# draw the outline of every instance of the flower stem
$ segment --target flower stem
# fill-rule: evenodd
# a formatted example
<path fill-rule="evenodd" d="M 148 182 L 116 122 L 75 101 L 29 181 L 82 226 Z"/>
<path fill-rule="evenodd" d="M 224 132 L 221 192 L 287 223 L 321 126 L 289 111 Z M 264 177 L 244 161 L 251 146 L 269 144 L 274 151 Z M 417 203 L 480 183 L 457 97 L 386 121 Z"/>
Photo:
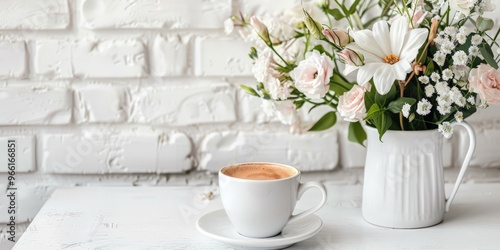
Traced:
<path fill-rule="evenodd" d="M 404 95 L 404 89 L 406 85 L 404 80 L 400 80 L 399 82 L 400 92 L 400 97 L 403 97 Z M 404 128 L 403 115 L 401 111 L 399 114 L 399 117 L 401 129 L 402 131 L 406 130 Z"/>

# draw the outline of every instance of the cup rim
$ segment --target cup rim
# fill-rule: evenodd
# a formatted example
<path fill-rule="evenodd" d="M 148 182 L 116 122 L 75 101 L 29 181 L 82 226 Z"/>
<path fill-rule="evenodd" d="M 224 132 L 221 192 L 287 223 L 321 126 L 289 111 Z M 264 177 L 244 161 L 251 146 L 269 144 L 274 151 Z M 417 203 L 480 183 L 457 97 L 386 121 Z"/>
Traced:
<path fill-rule="evenodd" d="M 283 181 L 295 178 L 298 176 L 300 176 L 301 172 L 298 168 L 288 165 L 279 163 L 269 162 L 241 162 L 243 163 L 239 163 L 227 165 L 219 169 L 218 174 L 221 175 L 225 176 L 232 179 L 244 182 L 252 182 L 261 183 L 278 182 Z M 296 172 L 292 175 L 285 178 L 269 180 L 265 180 L 245 179 L 231 176 L 223 173 L 222 171 L 223 169 L 235 166 L 242 165 L 249 165 L 247 164 L 264 165 L 277 165 L 283 167 L 294 169 Z"/>

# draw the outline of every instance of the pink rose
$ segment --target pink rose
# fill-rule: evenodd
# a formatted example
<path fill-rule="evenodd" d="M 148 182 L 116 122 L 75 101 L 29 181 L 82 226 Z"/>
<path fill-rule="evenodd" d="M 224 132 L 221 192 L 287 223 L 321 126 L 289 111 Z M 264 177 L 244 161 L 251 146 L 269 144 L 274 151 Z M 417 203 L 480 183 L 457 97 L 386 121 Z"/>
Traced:
<path fill-rule="evenodd" d="M 298 66 L 290 72 L 290 75 L 294 81 L 295 87 L 309 98 L 316 99 L 324 97 L 329 90 L 329 81 L 333 74 L 334 63 L 329 57 L 324 54 L 321 54 L 315 50 L 314 51 L 306 53 L 306 58 L 300 62 Z"/>
<path fill-rule="evenodd" d="M 472 91 L 478 94 L 482 101 L 488 104 L 495 104 L 500 102 L 500 69 L 496 70 L 487 64 L 482 64 L 477 67 L 471 70 L 469 76 L 469 81 L 470 87 Z"/>
<path fill-rule="evenodd" d="M 366 109 L 364 101 L 365 92 L 369 88 L 370 84 L 368 83 L 362 87 L 358 85 L 354 85 L 352 89 L 343 95 L 339 97 L 339 102 L 337 108 L 338 113 L 339 112 L 340 116 L 344 117 L 344 121 L 355 122 L 360 121 L 366 117 Z"/>

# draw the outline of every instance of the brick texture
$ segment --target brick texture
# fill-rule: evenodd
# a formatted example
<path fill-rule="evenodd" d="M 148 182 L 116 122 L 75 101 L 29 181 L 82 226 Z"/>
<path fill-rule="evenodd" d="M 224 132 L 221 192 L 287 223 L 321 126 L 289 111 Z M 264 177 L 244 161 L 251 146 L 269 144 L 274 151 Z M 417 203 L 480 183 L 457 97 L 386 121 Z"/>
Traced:
<path fill-rule="evenodd" d="M 24 181 L 19 183 L 19 223 L 30 221 L 55 187 L 78 185 L 202 185 L 215 184 L 215 172 L 224 165 L 246 161 L 272 161 L 296 166 L 313 178 L 324 180 L 332 176 L 349 176 L 341 183 L 361 183 L 366 149 L 347 140 L 347 123 L 338 119 L 336 127 L 321 133 L 305 132 L 330 108 L 321 106 L 309 113 L 307 103 L 299 113 L 301 120 L 293 132 L 274 118 L 267 117 L 261 107 L 261 99 L 243 93 L 239 84 L 255 85 L 249 53 L 249 45 L 237 36 L 224 34 L 224 20 L 241 10 L 246 16 L 257 15 L 265 22 L 268 17 L 282 16 L 292 23 L 302 19 L 302 7 L 315 17 L 321 13 L 311 10 L 317 1 L 281 0 L 144 0 L 136 1 L 112 0 L 0 0 L 0 150 L 0 165 L 5 166 L 6 139 L 15 138 L 18 142 L 18 172 Z M 491 176 L 500 166 L 500 159 L 497 148 L 500 141 L 500 105 L 493 105 L 485 110 L 480 110 L 468 120 L 477 131 L 477 147 L 471 163 L 474 173 L 466 176 L 467 181 L 499 181 L 498 175 Z M 444 141 L 443 160 L 448 172 L 456 173 L 466 153 L 469 137 L 458 127 L 452 139 Z M 5 200 L 0 198 L 0 222 L 6 222 Z M 0 189 L 5 190 L 6 168 L 0 169 Z M 487 15 L 498 21 L 500 16 L 498 3 L 496 11 Z M 0 249 L 7 244 L 1 233 L 4 228 L 0 224 Z M 455 177 L 446 176 L 445 181 L 453 181 Z M 299 6 L 292 11 L 286 11 L 294 5 Z M 328 20 L 316 19 L 323 23 Z"/>

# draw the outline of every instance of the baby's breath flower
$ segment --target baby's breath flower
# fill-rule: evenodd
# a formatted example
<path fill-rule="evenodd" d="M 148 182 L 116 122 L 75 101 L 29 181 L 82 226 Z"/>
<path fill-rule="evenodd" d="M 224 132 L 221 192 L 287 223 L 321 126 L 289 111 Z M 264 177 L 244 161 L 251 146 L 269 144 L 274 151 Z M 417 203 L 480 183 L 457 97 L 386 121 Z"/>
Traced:
<path fill-rule="evenodd" d="M 452 26 L 449 26 L 444 29 L 444 33 L 450 36 L 450 37 L 454 37 L 457 34 L 458 30 L 456 27 Z"/>
<path fill-rule="evenodd" d="M 456 65 L 465 65 L 467 63 L 468 57 L 466 53 L 463 51 L 462 50 L 455 52 L 455 53 L 452 58 L 453 60 L 453 64 Z"/>
<path fill-rule="evenodd" d="M 448 80 L 453 78 L 453 73 L 451 69 L 446 69 L 442 71 L 442 76 L 443 80 L 448 81 Z"/>
<path fill-rule="evenodd" d="M 442 47 L 441 45 L 440 51 L 445 54 L 451 54 L 451 53 L 455 48 L 455 47 L 454 43 L 448 40 L 444 42 L 443 41 Z"/>
<path fill-rule="evenodd" d="M 437 82 L 439 81 L 440 77 L 439 73 L 435 72 L 433 72 L 430 77 L 432 81 Z"/>
<path fill-rule="evenodd" d="M 437 109 L 438 111 L 441 115 L 445 115 L 451 112 L 451 105 L 444 104 L 442 105 L 438 105 Z"/>
<path fill-rule="evenodd" d="M 409 117 L 409 113 L 411 108 L 411 105 L 407 103 L 406 102 L 403 106 L 401 111 L 403 116 L 406 118 L 408 118 Z"/>
<path fill-rule="evenodd" d="M 468 52 L 469 50 L 469 56 L 475 57 L 479 55 L 479 48 L 476 46 L 470 46 Z"/>
<path fill-rule="evenodd" d="M 417 111 L 416 109 L 417 114 L 424 116 L 429 114 L 431 111 L 432 105 L 427 99 L 423 98 L 422 99 L 422 100 L 418 102 L 417 107 Z"/>
<path fill-rule="evenodd" d="M 434 86 L 430 85 L 427 85 L 425 88 L 425 95 L 430 98 L 435 93 L 435 89 Z"/>
<path fill-rule="evenodd" d="M 438 126 L 438 131 L 442 133 L 444 137 L 448 139 L 449 138 L 452 136 L 453 132 L 453 128 L 449 122 L 444 122 Z"/>
<path fill-rule="evenodd" d="M 465 97 L 461 96 L 461 97 L 456 98 L 454 102 L 454 103 L 460 107 L 465 107 L 466 103 L 466 101 Z"/>
<path fill-rule="evenodd" d="M 446 56 L 443 52 L 439 51 L 435 53 L 433 59 L 439 66 L 443 66 L 445 62 L 446 58 Z"/>
<path fill-rule="evenodd" d="M 469 96 L 471 97 L 467 98 L 467 103 L 468 101 L 471 105 L 475 105 L 475 97 L 473 96 Z"/>
<path fill-rule="evenodd" d="M 448 93 L 450 91 L 450 87 L 448 86 L 447 82 L 440 81 L 436 83 L 434 87 L 435 87 L 436 91 L 439 95 L 442 95 Z"/>
<path fill-rule="evenodd" d="M 461 26 L 459 30 L 459 33 L 461 33 L 465 35 L 466 36 L 468 36 L 470 33 L 471 32 L 468 27 L 464 26 Z"/>
<path fill-rule="evenodd" d="M 483 39 L 480 35 L 476 34 L 472 36 L 471 43 L 473 45 L 477 45 L 481 44 Z"/>
<path fill-rule="evenodd" d="M 446 92 L 448 93 L 440 94 L 436 99 L 436 100 L 440 106 L 449 106 L 453 103 L 453 99 L 452 92 L 450 91 Z"/>
<path fill-rule="evenodd" d="M 458 33 L 456 36 L 456 40 L 457 38 L 458 43 L 462 45 L 465 44 L 466 40 L 467 40 L 467 36 L 463 33 L 459 32 L 461 33 Z"/>
<path fill-rule="evenodd" d="M 463 120 L 463 113 L 459 111 L 457 111 L 454 116 L 456 121 L 458 122 L 462 122 Z"/>
<path fill-rule="evenodd" d="M 420 76 L 418 79 L 421 83 L 426 84 L 430 83 L 429 82 L 429 77 L 424 75 L 425 76 Z"/>

